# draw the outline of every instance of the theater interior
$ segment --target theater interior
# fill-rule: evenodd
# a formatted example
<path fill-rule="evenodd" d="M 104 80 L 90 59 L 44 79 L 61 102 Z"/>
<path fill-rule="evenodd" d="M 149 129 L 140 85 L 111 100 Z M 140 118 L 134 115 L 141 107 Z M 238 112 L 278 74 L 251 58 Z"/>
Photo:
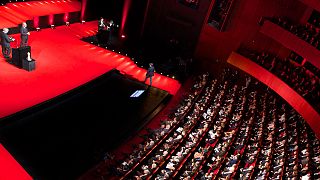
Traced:
<path fill-rule="evenodd" d="M 320 179 L 320 3 L 316 0 L 112 0 L 0 0 L 0 29 L 3 37 L 3 29 L 9 28 L 8 36 L 14 39 L 10 44 L 10 59 L 0 55 L 0 180 L 77 180 L 156 179 L 204 180 L 211 179 Z M 21 47 L 21 25 L 25 21 L 29 34 L 27 47 Z M 153 80 L 145 78 L 151 62 L 154 66 Z M 106 26 L 99 30 L 99 22 L 102 17 Z M 24 58 L 28 51 L 32 60 Z"/>

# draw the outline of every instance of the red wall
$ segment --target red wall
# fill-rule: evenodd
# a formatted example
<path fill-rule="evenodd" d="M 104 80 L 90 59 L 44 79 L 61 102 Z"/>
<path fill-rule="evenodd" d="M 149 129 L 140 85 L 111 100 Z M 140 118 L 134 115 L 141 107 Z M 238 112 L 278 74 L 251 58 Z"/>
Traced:
<path fill-rule="evenodd" d="M 240 0 L 235 2 L 230 19 L 227 25 L 225 32 L 219 32 L 213 28 L 207 25 L 205 25 L 201 32 L 196 51 L 196 56 L 200 59 L 206 59 L 202 64 L 210 64 L 210 61 L 215 59 L 226 60 L 232 51 L 235 51 L 240 45 L 240 44 L 254 48 L 261 49 L 268 49 L 273 52 L 273 51 L 282 53 L 286 53 L 280 44 L 265 36 L 259 33 L 260 25 L 258 24 L 260 17 L 285 16 L 289 17 L 292 21 L 298 22 L 304 17 L 307 6 L 300 1 L 284 0 Z"/>

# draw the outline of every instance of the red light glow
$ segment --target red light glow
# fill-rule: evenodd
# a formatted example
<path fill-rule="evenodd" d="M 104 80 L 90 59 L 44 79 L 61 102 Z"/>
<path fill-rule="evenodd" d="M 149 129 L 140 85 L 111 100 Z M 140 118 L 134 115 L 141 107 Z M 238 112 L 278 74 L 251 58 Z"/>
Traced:
<path fill-rule="evenodd" d="M 124 30 L 126 21 L 128 14 L 131 3 L 131 0 L 125 0 L 123 9 L 122 20 L 120 30 L 120 34 L 123 35 Z"/>
<path fill-rule="evenodd" d="M 53 25 L 54 19 L 54 15 L 52 14 L 50 15 L 49 16 L 49 25 Z"/>

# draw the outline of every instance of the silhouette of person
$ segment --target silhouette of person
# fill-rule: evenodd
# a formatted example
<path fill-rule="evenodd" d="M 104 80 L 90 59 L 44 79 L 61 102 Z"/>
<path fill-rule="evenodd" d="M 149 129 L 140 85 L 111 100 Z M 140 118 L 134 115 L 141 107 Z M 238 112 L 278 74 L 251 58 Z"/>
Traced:
<path fill-rule="evenodd" d="M 145 83 L 148 77 L 150 80 L 150 86 L 152 86 L 152 79 L 154 75 L 155 69 L 153 63 L 149 63 L 149 68 L 147 69 L 146 76 L 144 82 Z"/>

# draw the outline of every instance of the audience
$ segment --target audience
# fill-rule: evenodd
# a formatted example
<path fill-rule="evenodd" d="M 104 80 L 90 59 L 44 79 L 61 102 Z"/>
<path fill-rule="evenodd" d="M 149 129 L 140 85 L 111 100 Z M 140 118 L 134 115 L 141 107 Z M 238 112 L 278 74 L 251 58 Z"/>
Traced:
<path fill-rule="evenodd" d="M 312 23 L 307 23 L 303 25 L 299 24 L 295 24 L 286 18 L 284 17 L 273 17 L 275 18 L 271 18 L 270 20 L 275 23 L 286 29 L 310 44 L 319 50 L 320 50 L 320 29 L 317 24 L 318 22 L 317 20 Z"/>
<path fill-rule="evenodd" d="M 296 179 L 300 177 L 304 179 L 318 179 L 320 174 L 320 143 L 310 128 L 297 113 L 272 92 L 266 89 L 263 85 L 248 77 L 242 82 L 238 72 L 230 69 L 225 69 L 221 76 L 213 79 L 207 74 L 199 76 L 188 94 L 171 117 L 161 123 L 159 129 L 149 130 L 149 134 L 143 143 L 139 144 L 133 152 L 120 162 L 114 176 L 130 179 L 181 179 L 185 180 L 198 179 L 287 179 Z"/>
<path fill-rule="evenodd" d="M 320 77 L 317 76 L 303 66 L 298 65 L 294 62 L 286 58 L 285 59 L 281 59 L 277 57 L 266 52 L 258 53 L 253 51 L 247 50 L 240 50 L 240 53 L 250 58 L 260 65 L 274 74 L 280 78 L 295 90 L 301 95 L 309 102 L 320 111 Z"/>

